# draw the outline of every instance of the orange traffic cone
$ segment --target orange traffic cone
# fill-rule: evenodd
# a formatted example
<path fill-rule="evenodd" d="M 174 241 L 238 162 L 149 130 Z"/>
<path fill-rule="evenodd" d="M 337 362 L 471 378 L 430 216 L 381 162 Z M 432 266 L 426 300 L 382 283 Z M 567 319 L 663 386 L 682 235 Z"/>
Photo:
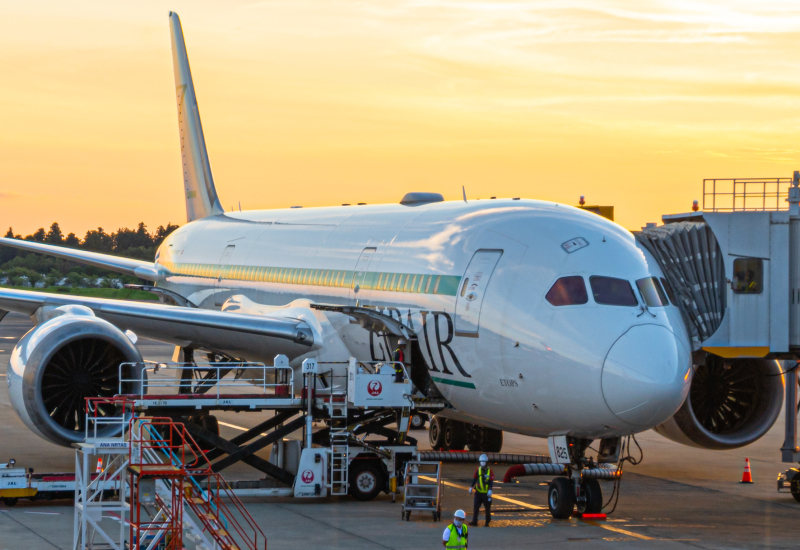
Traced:
<path fill-rule="evenodd" d="M 96 473 L 102 473 L 103 471 L 103 465 L 102 458 L 98 458 L 97 463 L 96 469 Z"/>
<path fill-rule="evenodd" d="M 745 458 L 745 465 L 743 474 L 742 479 L 739 483 L 745 483 L 750 484 L 754 483 L 752 479 L 749 458 Z"/>

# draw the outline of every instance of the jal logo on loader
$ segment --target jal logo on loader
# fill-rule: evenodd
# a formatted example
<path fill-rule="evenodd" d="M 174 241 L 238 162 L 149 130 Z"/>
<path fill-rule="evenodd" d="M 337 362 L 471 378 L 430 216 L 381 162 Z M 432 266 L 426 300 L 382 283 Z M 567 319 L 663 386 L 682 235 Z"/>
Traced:
<path fill-rule="evenodd" d="M 314 481 L 314 473 L 310 470 L 305 470 L 302 474 L 301 478 L 303 482 L 304 483 L 309 484 Z"/>
<path fill-rule="evenodd" d="M 369 382 L 367 390 L 371 396 L 375 397 L 381 394 L 382 390 L 382 385 L 380 381 L 373 380 Z"/>

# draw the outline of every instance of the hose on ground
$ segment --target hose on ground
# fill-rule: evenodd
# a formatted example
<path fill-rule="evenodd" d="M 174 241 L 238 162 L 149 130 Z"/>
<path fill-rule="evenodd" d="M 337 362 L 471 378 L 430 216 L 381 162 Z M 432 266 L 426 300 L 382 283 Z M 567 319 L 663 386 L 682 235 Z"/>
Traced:
<path fill-rule="evenodd" d="M 455 463 L 477 463 L 481 454 L 487 454 L 488 462 L 496 464 L 535 464 L 550 463 L 550 456 L 538 455 L 524 455 L 501 453 L 458 452 L 436 451 L 419 451 L 419 460 L 428 461 L 435 461 Z"/>

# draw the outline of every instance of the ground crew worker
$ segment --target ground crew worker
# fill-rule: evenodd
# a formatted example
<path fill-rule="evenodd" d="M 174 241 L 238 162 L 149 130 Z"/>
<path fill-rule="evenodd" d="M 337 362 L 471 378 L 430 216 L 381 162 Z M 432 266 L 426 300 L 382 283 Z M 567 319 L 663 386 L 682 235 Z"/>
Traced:
<path fill-rule="evenodd" d="M 488 466 L 488 458 L 486 454 L 482 454 L 479 458 L 480 465 L 476 472 L 471 486 L 468 492 L 472 493 L 474 487 L 474 502 L 473 517 L 472 521 L 469 525 L 474 526 L 478 526 L 478 518 L 482 504 L 484 507 L 486 520 L 485 526 L 489 526 L 491 519 L 491 504 L 492 488 L 494 476 L 492 471 Z"/>
<path fill-rule="evenodd" d="M 406 340 L 401 337 L 398 341 L 398 348 L 394 351 L 393 356 L 395 375 L 395 383 L 401 383 L 404 381 L 404 371 L 402 365 L 405 364 L 405 358 Z"/>
<path fill-rule="evenodd" d="M 464 511 L 460 509 L 455 512 L 454 516 L 453 523 L 445 528 L 443 535 L 443 539 L 442 543 L 445 548 L 452 549 L 466 549 L 468 542 L 468 529 L 464 522 L 466 516 Z"/>

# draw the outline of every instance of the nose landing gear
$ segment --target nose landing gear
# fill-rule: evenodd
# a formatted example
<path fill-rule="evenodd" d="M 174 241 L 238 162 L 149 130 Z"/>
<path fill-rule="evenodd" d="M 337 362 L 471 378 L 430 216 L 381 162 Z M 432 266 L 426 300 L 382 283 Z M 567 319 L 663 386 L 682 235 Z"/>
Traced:
<path fill-rule="evenodd" d="M 560 465 L 565 475 L 552 480 L 548 488 L 548 507 L 552 516 L 557 519 L 567 519 L 572 516 L 573 510 L 577 510 L 578 514 L 601 514 L 603 507 L 603 494 L 599 479 L 618 481 L 621 472 L 609 465 L 619 460 L 620 438 L 602 440 L 597 459 L 585 457 L 585 452 L 592 441 L 567 437 L 567 447 L 569 451 L 570 464 Z"/>

